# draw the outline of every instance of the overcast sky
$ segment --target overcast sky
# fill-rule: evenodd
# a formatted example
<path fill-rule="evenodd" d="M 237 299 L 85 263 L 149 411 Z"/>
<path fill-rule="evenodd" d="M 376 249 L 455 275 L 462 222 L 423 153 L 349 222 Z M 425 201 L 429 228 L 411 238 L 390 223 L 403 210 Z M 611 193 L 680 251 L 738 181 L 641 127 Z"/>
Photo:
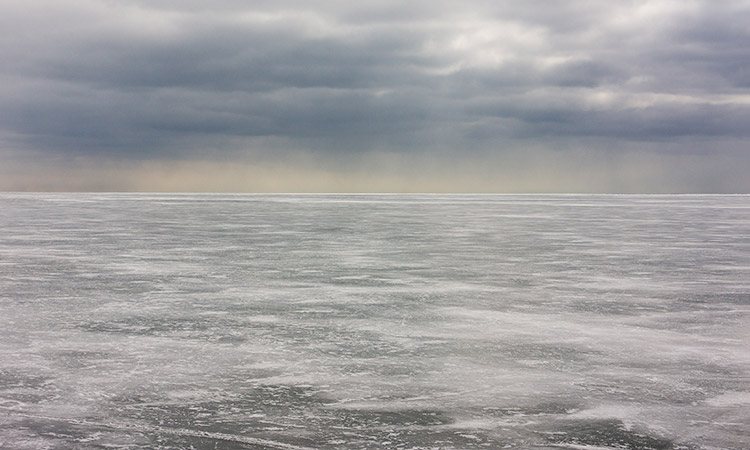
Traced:
<path fill-rule="evenodd" d="M 750 1 L 644 1 L 539 0 L 387 1 L 81 0 L 0 0 L 0 190 L 340 191 L 537 192 L 750 192 Z"/>

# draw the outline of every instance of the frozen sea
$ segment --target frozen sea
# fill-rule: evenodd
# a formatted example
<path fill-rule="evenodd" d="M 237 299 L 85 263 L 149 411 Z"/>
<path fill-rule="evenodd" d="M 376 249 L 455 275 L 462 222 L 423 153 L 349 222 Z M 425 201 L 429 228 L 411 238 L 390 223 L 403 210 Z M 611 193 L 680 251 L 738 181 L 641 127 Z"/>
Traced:
<path fill-rule="evenodd" d="M 193 448 L 197 449 L 480 448 L 583 449 L 699 449 L 750 448 L 750 196 L 430 195 L 271 195 L 33 194 L 0 193 L 0 449 Z"/>

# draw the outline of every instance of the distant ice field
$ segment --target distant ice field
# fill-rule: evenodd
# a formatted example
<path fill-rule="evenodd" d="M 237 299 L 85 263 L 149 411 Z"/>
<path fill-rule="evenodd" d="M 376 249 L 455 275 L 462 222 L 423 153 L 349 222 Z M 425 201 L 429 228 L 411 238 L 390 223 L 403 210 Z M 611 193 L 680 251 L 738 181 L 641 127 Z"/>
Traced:
<path fill-rule="evenodd" d="M 37 194 L 0 193 L 0 449 L 194 448 L 199 449 L 409 449 L 699 449 L 750 448 L 750 196 L 562 195 L 291 195 Z"/>

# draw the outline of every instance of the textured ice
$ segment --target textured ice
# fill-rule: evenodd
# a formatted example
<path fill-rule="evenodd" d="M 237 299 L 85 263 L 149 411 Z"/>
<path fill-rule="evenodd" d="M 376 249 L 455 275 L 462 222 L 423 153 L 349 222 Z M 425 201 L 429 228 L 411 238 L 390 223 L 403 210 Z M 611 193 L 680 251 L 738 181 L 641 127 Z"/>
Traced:
<path fill-rule="evenodd" d="M 750 196 L 430 195 L 177 195 L 155 194 L 24 194 L 0 193 L 0 448 L 289 448 L 424 448 L 675 449 L 750 448 Z"/>

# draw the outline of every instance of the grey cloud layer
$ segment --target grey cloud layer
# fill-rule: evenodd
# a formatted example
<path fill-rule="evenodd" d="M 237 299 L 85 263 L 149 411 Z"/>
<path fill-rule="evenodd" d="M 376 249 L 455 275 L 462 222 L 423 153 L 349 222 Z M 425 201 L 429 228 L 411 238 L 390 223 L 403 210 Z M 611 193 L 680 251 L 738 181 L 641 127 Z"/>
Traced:
<path fill-rule="evenodd" d="M 474 148 L 491 151 L 529 139 L 552 148 L 561 139 L 596 138 L 606 142 L 630 142 L 748 137 L 750 118 L 750 5 L 745 1 L 649 1 L 605 2 L 571 1 L 377 2 L 377 6 L 362 6 L 354 2 L 248 2 L 161 1 L 62 1 L 17 2 L 0 6 L 0 78 L 0 137 L 5 143 L 67 154 L 106 154 L 125 158 L 168 157 L 210 149 L 217 157 L 242 145 L 242 139 L 277 139 L 285 145 L 313 151 L 362 152 L 376 149 L 402 153 L 441 146 L 447 152 Z"/>

